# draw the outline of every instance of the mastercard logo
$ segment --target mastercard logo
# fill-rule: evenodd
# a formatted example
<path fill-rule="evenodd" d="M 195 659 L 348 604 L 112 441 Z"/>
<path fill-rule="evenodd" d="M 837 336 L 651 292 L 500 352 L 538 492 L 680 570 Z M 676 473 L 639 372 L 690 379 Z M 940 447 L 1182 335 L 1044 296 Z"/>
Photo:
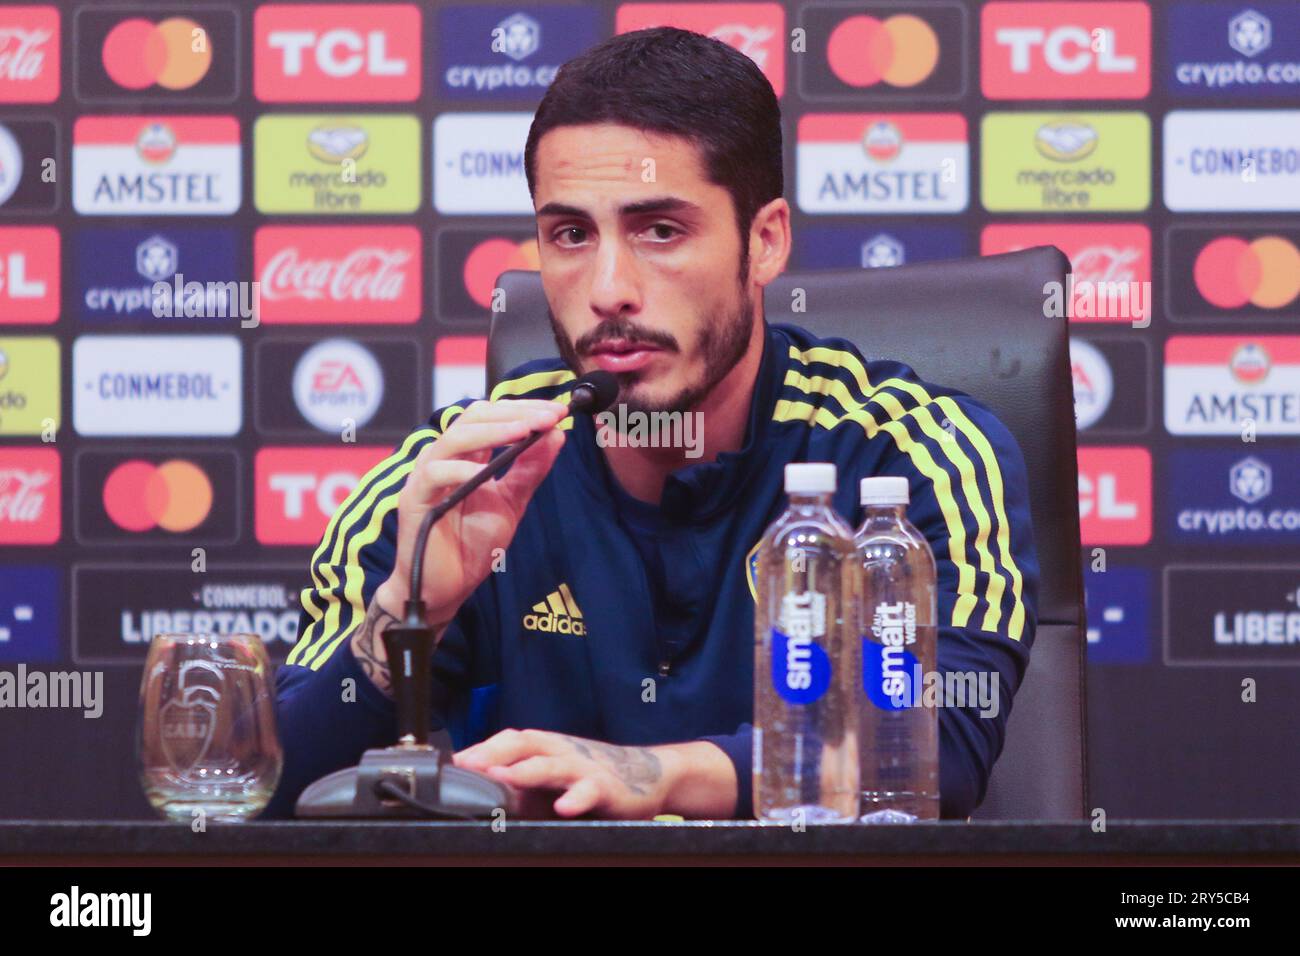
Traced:
<path fill-rule="evenodd" d="M 131 90 L 142 90 L 154 85 L 173 90 L 183 90 L 194 86 L 206 75 L 211 65 L 212 55 L 206 30 L 194 21 L 183 17 L 174 17 L 155 23 L 139 18 L 127 19 L 113 27 L 105 38 L 102 50 L 102 62 L 107 75 L 121 87 Z"/>
<path fill-rule="evenodd" d="M 113 522 L 126 531 L 143 532 L 158 528 L 171 532 L 183 532 L 191 530 L 203 522 L 209 514 L 213 501 L 213 489 L 207 474 L 192 462 L 181 460 L 169 460 L 159 464 L 138 460 L 130 460 L 118 465 L 107 477 L 103 491 L 103 502 L 106 513 Z"/>
<path fill-rule="evenodd" d="M 832 72 L 844 83 L 859 88 L 869 87 L 882 82 L 895 87 L 913 87 L 926 79 L 933 73 L 939 58 L 939 40 L 930 25 L 916 16 L 903 14 L 889 17 L 883 21 L 867 15 L 852 16 L 839 23 L 829 37 L 827 45 L 827 62 Z"/>
<path fill-rule="evenodd" d="M 466 258 L 462 276 L 465 288 L 472 300 L 485 309 L 492 309 L 492 297 L 496 282 L 502 272 L 513 270 L 539 271 L 539 256 L 536 239 L 529 239 L 518 243 L 502 238 L 493 238 L 477 244 Z"/>
<path fill-rule="evenodd" d="M 1248 304 L 1263 309 L 1278 309 L 1288 306 L 1300 297 L 1300 249 L 1286 238 L 1269 235 L 1249 241 L 1236 236 L 1226 236 L 1214 239 L 1199 252 L 1195 261 L 1193 275 L 1196 289 L 1210 304 L 1223 309 L 1239 308 Z"/>

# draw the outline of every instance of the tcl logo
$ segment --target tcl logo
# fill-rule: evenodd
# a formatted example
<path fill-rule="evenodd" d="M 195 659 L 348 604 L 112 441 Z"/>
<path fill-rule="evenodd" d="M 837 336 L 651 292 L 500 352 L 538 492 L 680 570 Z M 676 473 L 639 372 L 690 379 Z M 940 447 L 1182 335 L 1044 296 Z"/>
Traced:
<path fill-rule="evenodd" d="M 260 543 L 292 545 L 315 544 L 320 540 L 332 515 L 368 471 L 391 452 L 390 448 L 370 446 L 351 448 L 291 447 L 266 448 L 259 451 L 255 459 L 255 536 Z"/>
<path fill-rule="evenodd" d="M 411 101 L 419 96 L 421 69 L 421 18 L 418 6 L 401 4 L 291 5 L 272 4 L 258 7 L 254 19 L 254 89 L 257 99 L 269 102 L 344 102 Z"/>
<path fill-rule="evenodd" d="M 1000 99 L 1133 99 L 1147 96 L 1150 85 L 1150 14 L 1147 4 L 1136 2 L 1069 2 L 1023 3 L 997 2 L 982 8 L 982 85 L 985 96 Z"/>
<path fill-rule="evenodd" d="M 260 280 L 262 321 L 269 323 L 411 323 L 419 319 L 421 294 L 421 250 L 419 230 L 409 226 L 333 227 L 304 227 L 274 226 L 258 229 L 254 243 L 255 268 Z"/>
<path fill-rule="evenodd" d="M 1148 450 L 1140 447 L 1080 447 L 1078 451 L 1079 506 L 1082 544 L 1144 545 L 1151 540 L 1151 458 Z"/>
<path fill-rule="evenodd" d="M 59 278 L 60 244 L 59 234 L 54 227 L 0 227 L 0 323 L 51 323 L 57 320 L 60 306 L 60 283 Z"/>
<path fill-rule="evenodd" d="M 58 99 L 60 72 L 60 16 L 56 6 L 9 6 L 0 8 L 0 103 L 47 103 Z"/>
<path fill-rule="evenodd" d="M 61 528 L 60 513 L 61 489 L 60 458 L 54 449 L 0 447 L 0 544 L 20 544 L 31 545 L 52 544 L 58 540 Z"/>

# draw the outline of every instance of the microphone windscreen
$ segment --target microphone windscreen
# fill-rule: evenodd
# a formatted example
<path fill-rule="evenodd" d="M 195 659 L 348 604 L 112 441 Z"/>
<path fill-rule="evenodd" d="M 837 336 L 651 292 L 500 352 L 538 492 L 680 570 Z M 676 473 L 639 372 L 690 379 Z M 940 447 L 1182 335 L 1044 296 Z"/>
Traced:
<path fill-rule="evenodd" d="M 576 382 L 572 391 L 571 406 L 575 412 L 579 411 L 594 415 L 604 411 L 616 400 L 619 390 L 619 384 L 616 374 L 598 369 L 587 373 Z"/>

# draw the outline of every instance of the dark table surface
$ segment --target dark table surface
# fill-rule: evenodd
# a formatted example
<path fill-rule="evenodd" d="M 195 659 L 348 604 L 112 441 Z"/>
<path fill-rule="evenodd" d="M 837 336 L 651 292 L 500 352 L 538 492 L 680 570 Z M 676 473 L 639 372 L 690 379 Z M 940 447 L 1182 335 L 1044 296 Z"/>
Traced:
<path fill-rule="evenodd" d="M 0 820 L 0 864 L 37 863 L 324 863 L 671 862 L 973 863 L 1133 863 L 1137 864 L 1300 863 L 1300 820 L 1212 821 L 1112 821 L 1099 833 L 1086 822 L 948 822 L 899 826 L 811 826 L 799 833 L 786 826 L 741 821 L 637 822 L 507 822 L 503 830 L 494 830 L 488 822 L 257 822 L 209 826 L 203 832 L 165 822 L 42 821 Z"/>

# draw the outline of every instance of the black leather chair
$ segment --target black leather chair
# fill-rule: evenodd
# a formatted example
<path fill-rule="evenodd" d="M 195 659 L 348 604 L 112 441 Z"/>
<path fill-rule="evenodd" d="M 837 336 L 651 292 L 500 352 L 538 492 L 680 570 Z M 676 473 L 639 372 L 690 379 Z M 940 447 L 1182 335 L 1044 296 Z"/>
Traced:
<path fill-rule="evenodd" d="M 1022 448 L 1031 484 L 1031 508 L 1041 572 L 1038 624 L 1027 675 L 1014 700 L 1005 745 L 975 819 L 1082 820 L 1086 809 L 1085 634 L 1074 417 L 1066 319 L 1044 316 L 1045 284 L 1063 282 L 1070 263 L 1056 247 L 1040 247 L 1010 254 L 871 270 L 841 270 L 784 274 L 765 289 L 765 314 L 770 322 L 792 322 L 818 334 L 849 338 L 870 358 L 893 358 L 911 365 L 923 379 L 959 388 L 986 403 L 1008 427 Z M 528 360 L 556 354 L 539 273 L 509 270 L 497 280 L 509 308 L 493 315 L 488 344 L 488 385 L 491 389 L 511 369 Z M 792 288 L 806 289 L 806 312 L 791 315 Z"/>

